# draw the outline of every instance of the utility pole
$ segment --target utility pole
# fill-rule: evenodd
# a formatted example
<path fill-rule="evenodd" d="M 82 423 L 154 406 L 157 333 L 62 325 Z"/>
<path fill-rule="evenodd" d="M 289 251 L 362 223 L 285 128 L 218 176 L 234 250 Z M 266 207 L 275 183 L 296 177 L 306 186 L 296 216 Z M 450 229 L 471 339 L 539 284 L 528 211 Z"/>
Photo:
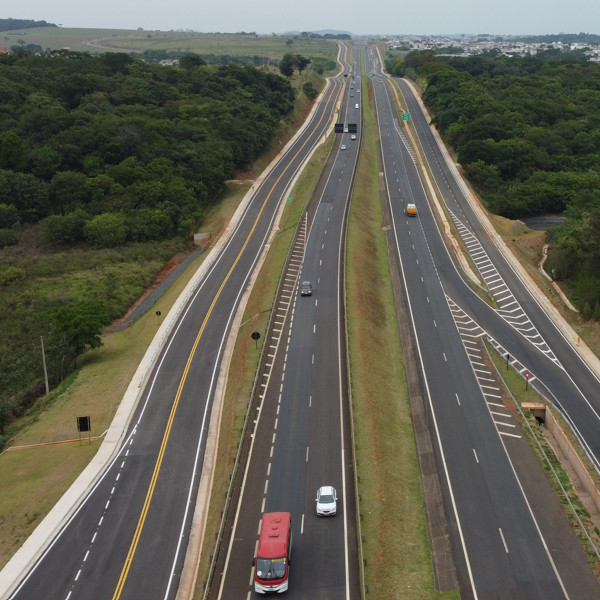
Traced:
<path fill-rule="evenodd" d="M 44 374 L 45 383 L 46 395 L 50 394 L 49 393 L 49 385 L 47 371 L 44 346 L 43 337 L 44 336 L 40 336 L 41 342 L 42 357 Z"/>

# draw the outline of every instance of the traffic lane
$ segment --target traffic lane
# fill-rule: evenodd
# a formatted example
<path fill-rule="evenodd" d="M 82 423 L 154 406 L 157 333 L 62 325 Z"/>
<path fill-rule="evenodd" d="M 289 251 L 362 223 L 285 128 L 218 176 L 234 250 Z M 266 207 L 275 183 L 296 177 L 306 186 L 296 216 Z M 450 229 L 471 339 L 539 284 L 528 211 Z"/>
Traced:
<path fill-rule="evenodd" d="M 600 456 L 600 441 L 596 433 L 600 424 L 594 403 L 588 402 L 590 389 L 594 387 L 594 377 L 587 374 L 587 369 L 576 359 L 569 369 L 561 369 L 543 353 L 530 343 L 524 336 L 517 332 L 491 307 L 475 294 L 456 272 L 454 265 L 449 265 L 444 269 L 439 269 L 444 279 L 443 284 L 448 293 L 475 322 L 481 325 L 490 336 L 501 344 L 512 360 L 516 359 L 538 379 L 548 391 L 543 394 L 550 393 L 555 404 L 568 414 L 572 422 L 583 437 L 594 456 Z M 534 379 L 532 385 L 537 385 Z"/>
<path fill-rule="evenodd" d="M 557 527 L 557 521 L 548 521 L 547 516 L 548 507 L 542 507 L 542 509 L 536 512 L 536 519 L 541 520 L 540 526 L 545 536 L 552 540 L 554 535 L 563 540 L 562 546 L 547 541 L 547 546 L 553 550 L 554 559 L 560 566 L 561 577 L 568 581 L 568 590 L 572 591 L 584 586 L 589 590 L 589 582 L 590 570 L 585 560 L 580 562 L 569 559 L 574 554 L 578 555 L 581 550 L 579 541 L 575 540 L 575 548 L 571 547 L 567 557 L 560 549 L 565 546 L 564 533 L 560 533 L 562 529 L 566 529 L 567 533 L 571 530 L 565 521 L 564 528 Z M 513 335 L 508 338 L 516 344 L 509 346 L 509 350 L 512 356 L 520 357 L 524 364 L 529 364 L 524 356 L 537 354 L 539 356 L 530 358 L 529 363 L 537 359 L 546 364 L 555 374 L 559 373 L 554 364 L 532 347 L 521 335 Z M 481 316 L 477 319 L 479 323 L 486 323 L 489 332 L 490 320 L 496 321 L 500 329 L 508 327 L 504 321 L 500 319 L 494 311 L 471 291 L 468 285 L 463 282 L 464 292 L 467 296 L 473 298 L 475 303 L 480 306 L 489 313 L 487 317 Z M 460 296 L 458 291 L 448 291 L 449 283 L 444 277 L 444 286 L 449 294 L 456 300 L 460 302 Z M 532 469 L 534 465 L 538 472 L 540 467 L 536 463 L 529 468 L 529 472 L 523 481 L 528 482 L 533 474 Z M 530 485 L 526 497 L 536 496 L 537 492 Z M 454 265 L 450 265 L 447 269 L 439 269 L 442 274 L 448 271 L 455 273 Z M 559 507 L 560 518 L 564 520 L 563 509 Z M 495 336 L 501 336 L 500 332 L 491 332 Z M 521 459 L 524 455 L 523 451 L 518 455 Z M 464 302 L 460 305 L 465 309 L 466 305 Z M 568 375 L 563 374 L 566 381 Z M 547 502 L 549 498 L 541 498 Z M 575 597 L 585 597 L 579 596 L 577 591 Z M 531 454 L 528 446 L 526 451 Z M 550 495 L 554 499 L 554 492 Z"/>
<path fill-rule="evenodd" d="M 436 156 L 432 163 L 439 168 L 433 170 L 435 176 L 440 173 L 442 178 L 451 188 L 451 194 L 447 201 L 456 203 L 455 209 L 460 211 L 465 217 L 466 222 L 471 225 L 472 231 L 478 238 L 508 286 L 518 299 L 522 308 L 553 351 L 568 373 L 577 373 L 577 385 L 595 413 L 600 412 L 600 403 L 595 392 L 598 385 L 598 378 L 585 363 L 572 344 L 556 326 L 545 310 L 531 294 L 505 257 L 504 253 L 489 239 L 489 235 L 472 209 L 470 202 L 464 202 L 464 196 L 452 173 L 447 167 L 432 133 L 424 120 L 422 112 L 407 84 L 402 81 L 402 88 L 407 91 L 407 98 L 410 98 L 415 110 L 415 122 L 418 123 L 420 137 L 426 140 L 431 154 Z"/>
<path fill-rule="evenodd" d="M 485 448 L 489 441 L 470 442 L 466 447 L 462 447 L 468 432 L 486 430 L 492 437 L 482 437 L 483 441 L 494 439 L 493 452 L 488 449 L 483 453 L 495 455 L 499 464 L 503 464 L 504 456 L 497 434 L 454 325 L 444 296 L 439 292 L 440 282 L 433 266 L 428 260 L 421 261 L 420 269 L 410 267 L 416 258 L 413 254 L 408 258 L 400 251 L 411 306 L 419 307 L 412 314 L 424 360 L 423 369 L 437 374 L 428 380 L 434 411 L 442 413 L 438 423 L 443 448 L 448 449 L 448 456 L 464 458 L 448 463 L 449 477 L 457 497 L 458 514 L 463 513 L 468 518 L 463 530 L 467 544 L 467 551 L 475 554 L 469 559 L 474 565 L 473 571 L 478 574 L 487 570 L 485 561 L 480 564 L 480 556 L 498 562 L 504 559 L 500 536 L 493 540 L 481 539 L 481 532 L 492 526 L 498 531 L 515 525 L 499 519 L 499 509 L 510 499 L 518 505 L 520 499 L 518 487 L 504 480 L 498 489 L 482 480 L 475 465 L 465 468 L 477 453 L 476 447 Z M 469 408 L 468 419 L 453 425 L 453 420 L 461 416 L 456 398 L 447 394 L 449 381 L 463 386 L 454 392 L 466 398 L 478 398 L 479 404 Z M 500 569 L 503 574 L 499 575 L 497 570 L 476 583 L 484 587 L 508 585 L 507 589 L 512 589 L 510 571 Z M 539 572 L 535 584 L 546 590 L 545 577 L 552 579 L 553 573 L 548 573 L 548 564 L 543 562 L 534 568 Z M 535 535 L 528 535 L 529 548 L 544 551 Z M 468 550 L 469 540 L 476 540 L 477 550 Z M 464 358 L 447 371 L 448 361 L 457 361 L 460 357 Z M 513 580 L 519 580 L 519 575 L 514 573 Z M 442 325 L 448 322 L 453 323 L 448 328 Z M 474 514 L 475 507 L 481 509 Z M 515 567 L 507 564 L 506 569 Z M 470 387 L 464 384 L 470 380 Z M 453 409 L 446 414 L 449 406 Z M 427 365 L 432 360 L 433 367 Z"/>
<path fill-rule="evenodd" d="M 279 479 L 287 481 L 282 490 L 271 488 L 267 504 L 272 502 L 271 494 L 276 498 L 284 497 L 296 486 L 293 496 L 304 498 L 303 515 L 314 516 L 316 490 L 327 466 L 327 457 L 334 456 L 336 460 L 330 464 L 332 482 L 340 487 L 342 462 L 341 456 L 340 419 L 340 360 L 336 340 L 330 352 L 331 341 L 339 338 L 336 329 L 339 293 L 339 246 L 346 194 L 340 192 L 351 179 L 344 162 L 340 167 L 336 161 L 310 231 L 301 279 L 312 278 L 317 280 L 311 297 L 297 299 L 289 346 L 283 396 L 292 399 L 288 406 L 282 405 L 281 423 L 287 423 L 291 430 L 284 436 L 278 436 L 278 442 L 285 449 L 276 451 L 272 473 L 281 473 Z M 298 559 L 298 544 L 294 543 L 294 566 L 297 573 L 299 562 L 302 579 L 296 577 L 288 593 L 299 597 L 307 592 L 343 594 L 345 587 L 345 568 L 343 551 L 335 560 L 330 545 L 322 546 L 322 542 L 310 540 L 303 533 L 300 544 L 301 548 L 311 548 L 311 552 L 301 551 Z M 310 473 L 302 495 L 298 493 L 302 484 L 297 475 L 304 468 Z M 338 536 L 334 547 L 342 548 L 344 544 L 343 526 L 331 533 Z M 307 363 L 310 367 L 310 397 L 302 394 L 301 389 L 307 379 Z M 309 427 L 305 427 L 303 417 L 308 413 Z M 325 347 L 327 355 L 322 354 Z"/>
<path fill-rule="evenodd" d="M 271 463 L 275 450 L 276 435 L 280 409 L 281 378 L 271 380 L 264 390 L 263 397 L 255 415 L 251 415 L 248 434 L 251 438 L 248 462 L 244 474 L 236 518 L 232 526 L 233 534 L 231 539 L 228 558 L 219 589 L 211 589 L 210 598 L 243 597 L 242 594 L 254 593 L 253 575 L 254 571 L 252 564 L 255 555 L 259 532 L 259 525 L 262 513 L 266 511 L 267 492 L 270 486 Z M 274 358 L 272 373 L 283 373 L 286 358 L 284 352 L 278 352 Z M 295 521 L 292 522 L 293 534 L 292 562 L 296 553 L 296 541 L 301 542 Z M 279 507 L 275 510 L 288 510 L 288 507 Z M 298 515 L 292 514 L 293 521 Z M 285 336 L 280 343 L 285 343 Z"/>
<path fill-rule="evenodd" d="M 320 402 L 320 394 L 315 393 L 312 372 L 312 344 L 297 344 L 292 341 L 288 352 L 289 364 L 295 367 L 286 370 L 277 436 L 270 474 L 270 481 L 265 510 L 291 510 L 292 514 L 294 535 L 292 565 L 293 570 L 287 595 L 292 598 L 306 597 L 307 592 L 314 594 L 316 589 L 323 589 L 330 585 L 333 576 L 327 567 L 332 563 L 331 550 L 322 547 L 319 539 L 307 538 L 307 529 L 302 533 L 303 526 L 314 513 L 316 487 L 310 481 L 309 472 L 314 461 L 319 461 L 319 454 L 327 452 L 313 444 L 312 424 L 314 419 L 329 420 L 323 413 L 328 404 Z"/>
<path fill-rule="evenodd" d="M 282 487 L 286 488 L 291 487 L 285 485 Z M 233 549 L 234 551 L 238 549 L 237 546 Z M 256 536 L 256 530 L 254 533 L 254 536 Z M 280 440 L 283 436 L 279 436 Z M 263 510 L 263 507 L 261 507 L 261 510 Z M 236 540 L 237 538 L 237 533 L 236 535 Z M 297 511 L 295 511 L 296 513 L 297 515 Z M 275 479 L 280 479 L 278 478 L 277 478 Z M 233 556 L 233 551 L 232 554 Z M 300 395 L 302 395 L 301 393 Z M 305 379 L 306 381 L 306 378 Z M 287 407 L 287 404 L 286 405 Z"/>
<path fill-rule="evenodd" d="M 505 458 L 505 454 L 497 432 L 460 341 L 449 339 L 457 337 L 449 328 L 435 328 L 436 335 L 423 335 L 424 328 L 417 325 L 419 345 L 423 358 L 423 368 L 427 382 L 440 440 L 446 459 L 446 468 L 456 504 L 456 511 L 477 592 L 506 591 L 513 597 L 527 598 L 531 597 L 560 598 L 564 597 L 545 552 L 544 547 L 512 471 Z M 534 589 L 538 595 L 528 596 Z"/>
<path fill-rule="evenodd" d="M 149 485 L 152 471 L 155 466 L 158 447 L 163 437 L 178 383 L 177 377 L 173 378 L 169 372 L 170 386 L 165 386 L 163 395 L 157 394 L 153 397 L 145 396 L 139 406 L 131 426 L 130 436 L 121 453 L 96 487 L 87 498 L 84 504 L 28 579 L 19 597 L 36 597 L 36 590 L 48 590 L 48 571 L 54 572 L 52 587 L 54 597 L 64 596 L 73 585 L 79 588 L 80 597 L 97 597 L 100 593 L 108 595 L 113 593 L 124 563 L 124 553 L 129 549 Z M 178 460 L 177 467 L 181 474 L 175 483 L 187 481 L 191 468 L 190 461 Z M 177 514 L 177 504 L 168 506 L 168 513 L 171 519 Z M 186 424 L 189 429 L 196 422 L 188 418 Z M 161 551 L 162 565 L 166 554 L 166 548 Z M 95 564 L 102 564 L 102 570 L 97 570 Z M 66 586 L 61 590 L 57 589 L 58 584 Z M 205 373 L 206 380 L 210 379 L 210 373 Z M 109 552 L 101 552 L 105 548 L 110 548 Z M 173 484 L 173 493 L 178 488 Z"/>
<path fill-rule="evenodd" d="M 342 478 L 339 374 L 340 368 L 337 345 L 329 342 L 338 338 L 336 331 L 337 293 L 331 290 L 339 278 L 326 275 L 316 287 L 312 297 L 298 299 L 295 314 L 295 324 L 288 353 L 291 368 L 286 371 L 284 394 L 293 399 L 295 409 L 288 416 L 283 409 L 280 414 L 282 422 L 290 423 L 292 431 L 280 442 L 285 448 L 277 451 L 277 457 L 284 457 L 278 467 L 274 462 L 273 474 L 282 471 L 287 482 L 285 490 L 293 489 L 293 495 L 304 499 L 304 505 L 300 507 L 305 529 L 299 545 L 294 541 L 293 573 L 302 573 L 302 577 L 292 576 L 288 596 L 297 597 L 318 593 L 319 597 L 343 598 L 345 589 L 344 536 L 342 514 L 336 519 L 337 523 L 315 528 L 315 500 L 317 488 L 328 482 L 340 491 Z M 331 212 L 324 206 L 317 214 L 316 224 L 311 231 L 312 240 L 326 239 L 322 246 L 312 245 L 316 252 L 307 251 L 307 264 L 323 264 L 320 256 L 331 255 L 327 250 L 330 236 L 325 234 L 325 219 L 319 219 Z M 306 374 L 306 360 L 310 363 L 311 395 L 301 393 Z M 308 313 L 314 309 L 314 321 L 312 327 L 301 306 L 311 303 Z M 308 426 L 299 425 L 299 413 L 303 416 L 308 413 Z M 286 494 L 270 488 L 269 493 L 278 498 Z M 306 482 L 297 475 L 303 468 L 307 473 Z M 300 334 L 295 335 L 299 323 L 301 328 Z M 314 233 L 322 230 L 323 238 Z"/>

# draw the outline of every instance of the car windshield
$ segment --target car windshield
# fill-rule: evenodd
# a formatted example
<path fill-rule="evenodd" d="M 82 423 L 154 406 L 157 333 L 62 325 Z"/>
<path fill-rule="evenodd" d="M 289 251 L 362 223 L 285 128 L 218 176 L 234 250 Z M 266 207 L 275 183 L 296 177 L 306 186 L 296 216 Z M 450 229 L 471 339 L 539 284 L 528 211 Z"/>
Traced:
<path fill-rule="evenodd" d="M 265 581 L 270 581 L 284 579 L 286 572 L 286 564 L 287 562 L 285 557 L 281 558 L 271 559 L 261 558 L 257 558 L 256 565 L 256 575 L 258 579 Z"/>
<path fill-rule="evenodd" d="M 325 504 L 329 504 L 334 502 L 334 496 L 331 494 L 324 494 L 320 496 L 319 501 L 320 503 Z"/>

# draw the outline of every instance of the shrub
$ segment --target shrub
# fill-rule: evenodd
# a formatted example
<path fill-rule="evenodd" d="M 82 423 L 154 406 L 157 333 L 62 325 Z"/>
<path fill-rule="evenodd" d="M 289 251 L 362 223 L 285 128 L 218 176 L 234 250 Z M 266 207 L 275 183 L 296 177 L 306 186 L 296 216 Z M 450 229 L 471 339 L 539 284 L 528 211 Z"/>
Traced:
<path fill-rule="evenodd" d="M 7 229 L 0 229 L 0 249 L 5 247 L 14 245 L 18 244 L 19 240 L 17 235 L 14 231 Z"/>
<path fill-rule="evenodd" d="M 0 271 L 0 285 L 9 285 L 26 277 L 26 272 L 23 268 L 12 266 L 8 266 Z"/>
<path fill-rule="evenodd" d="M 48 244 L 55 246 L 64 246 L 78 243 L 84 241 L 84 227 L 88 216 L 82 210 L 78 210 L 64 215 L 52 215 L 43 220 L 40 224 L 41 235 L 44 241 Z"/>
<path fill-rule="evenodd" d="M 84 236 L 87 242 L 91 245 L 98 248 L 107 248 L 116 247 L 122 245 L 127 241 L 129 230 L 126 216 L 122 213 L 104 213 L 96 216 L 85 224 L 84 229 Z"/>
<path fill-rule="evenodd" d="M 303 86 L 303 91 L 309 99 L 314 100 L 318 95 L 318 93 L 311 82 L 306 82 Z"/>

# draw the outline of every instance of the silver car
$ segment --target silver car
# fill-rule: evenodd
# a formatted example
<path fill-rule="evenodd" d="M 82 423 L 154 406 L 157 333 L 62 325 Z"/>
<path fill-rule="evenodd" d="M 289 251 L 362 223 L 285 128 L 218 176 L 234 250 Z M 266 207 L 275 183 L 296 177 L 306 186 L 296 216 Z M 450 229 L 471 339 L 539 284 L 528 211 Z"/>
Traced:
<path fill-rule="evenodd" d="M 322 486 L 317 490 L 316 505 L 316 512 L 318 516 L 332 516 L 336 514 L 337 510 L 337 494 L 335 488 L 331 486 Z"/>
<path fill-rule="evenodd" d="M 312 294 L 312 287 L 310 282 L 309 281 L 305 281 L 301 283 L 300 288 L 300 292 L 301 296 L 311 296 Z"/>

